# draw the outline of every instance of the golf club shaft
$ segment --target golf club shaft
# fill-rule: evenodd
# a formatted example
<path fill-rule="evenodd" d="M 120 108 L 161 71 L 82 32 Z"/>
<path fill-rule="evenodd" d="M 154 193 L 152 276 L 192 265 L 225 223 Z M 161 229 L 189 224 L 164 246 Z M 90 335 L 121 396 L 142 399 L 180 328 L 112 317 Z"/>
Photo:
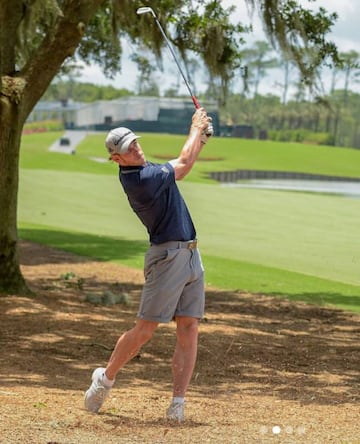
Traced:
<path fill-rule="evenodd" d="M 188 90 L 192 100 L 196 109 L 199 109 L 201 106 L 198 100 L 194 94 L 193 93 L 191 88 L 181 67 L 179 62 L 178 61 L 175 53 L 157 17 L 154 17 L 157 25 L 162 34 L 169 49 L 176 63 L 180 73 L 183 79 Z"/>
<path fill-rule="evenodd" d="M 183 79 L 188 90 L 194 105 L 196 109 L 199 109 L 201 106 L 197 98 L 193 93 L 189 83 L 182 69 L 174 51 L 157 17 L 151 7 L 141 7 L 137 9 L 137 14 L 151 13 L 169 49 L 175 61 L 179 71 Z"/>

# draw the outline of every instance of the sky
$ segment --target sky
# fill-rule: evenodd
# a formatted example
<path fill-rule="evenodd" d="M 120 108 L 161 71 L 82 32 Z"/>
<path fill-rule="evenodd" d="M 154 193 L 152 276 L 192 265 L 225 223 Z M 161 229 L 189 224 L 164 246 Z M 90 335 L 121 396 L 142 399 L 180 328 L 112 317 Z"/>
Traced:
<path fill-rule="evenodd" d="M 360 35 L 359 28 L 360 0 L 317 0 L 313 2 L 307 0 L 299 0 L 304 7 L 311 7 L 317 10 L 321 5 L 329 12 L 335 12 L 339 15 L 332 32 L 327 38 L 335 43 L 341 52 L 346 52 L 354 50 L 360 53 Z M 95 65 L 84 67 L 80 81 L 89 82 L 100 85 L 111 85 L 117 88 L 124 88 L 136 91 L 137 67 L 130 59 L 130 55 L 135 51 L 129 42 L 124 40 L 123 44 L 122 71 L 113 79 L 106 78 L 99 67 Z M 232 16 L 234 21 L 241 21 L 244 25 L 253 24 L 253 33 L 245 36 L 248 44 L 257 40 L 266 40 L 263 32 L 261 23 L 255 12 L 251 19 L 248 14 L 245 0 L 222 0 L 223 6 L 237 5 L 236 10 Z M 160 90 L 162 94 L 165 89 L 176 86 L 179 80 L 176 66 L 169 51 L 164 51 L 164 73 L 157 73 L 157 81 L 161 86 Z M 281 74 L 278 70 L 271 70 L 258 91 L 263 94 L 270 92 L 276 93 L 277 80 Z M 200 92 L 206 90 L 206 77 L 204 73 L 196 78 L 196 84 L 192 85 L 194 90 Z M 331 75 L 329 70 L 324 70 L 324 83 L 329 86 Z M 180 93 L 187 93 L 186 88 L 181 81 Z M 353 90 L 360 91 L 360 85 L 356 86 L 352 85 Z M 278 95 L 282 94 L 279 89 Z"/>

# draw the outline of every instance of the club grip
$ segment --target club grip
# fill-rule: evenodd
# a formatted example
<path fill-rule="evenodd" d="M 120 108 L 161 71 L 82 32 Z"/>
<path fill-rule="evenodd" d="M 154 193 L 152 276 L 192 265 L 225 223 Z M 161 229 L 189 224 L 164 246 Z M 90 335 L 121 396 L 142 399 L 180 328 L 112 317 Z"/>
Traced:
<path fill-rule="evenodd" d="M 196 109 L 202 108 L 201 107 L 201 106 L 197 98 L 195 98 L 197 97 L 193 95 L 192 98 L 192 100 Z"/>

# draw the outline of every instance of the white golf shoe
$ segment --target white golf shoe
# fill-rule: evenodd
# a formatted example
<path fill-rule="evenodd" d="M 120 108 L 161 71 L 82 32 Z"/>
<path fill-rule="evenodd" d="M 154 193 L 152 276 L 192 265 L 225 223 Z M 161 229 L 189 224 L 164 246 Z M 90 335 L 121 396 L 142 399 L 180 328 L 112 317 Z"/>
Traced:
<path fill-rule="evenodd" d="M 181 403 L 172 402 L 166 412 L 166 416 L 168 420 L 180 422 L 184 421 L 185 417 L 184 416 L 184 405 L 185 404 Z"/>
<path fill-rule="evenodd" d="M 102 381 L 102 377 L 106 369 L 104 368 L 98 368 L 93 371 L 92 377 L 92 383 L 88 390 L 86 391 L 85 396 L 85 407 L 89 412 L 97 413 L 101 407 L 109 393 L 111 389 L 104 385 Z"/>

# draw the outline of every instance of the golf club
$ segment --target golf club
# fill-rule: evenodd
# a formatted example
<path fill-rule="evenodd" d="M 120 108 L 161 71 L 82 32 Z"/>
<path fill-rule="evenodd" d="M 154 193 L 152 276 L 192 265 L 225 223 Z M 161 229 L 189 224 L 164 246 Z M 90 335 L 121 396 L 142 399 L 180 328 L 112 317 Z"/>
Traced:
<path fill-rule="evenodd" d="M 156 15 L 151 7 L 141 7 L 137 9 L 137 14 L 140 15 L 148 13 L 151 13 L 158 27 L 161 32 L 170 51 L 176 63 L 180 73 L 183 79 L 190 94 L 192 100 L 196 109 L 199 109 L 201 106 L 198 100 L 194 94 L 193 93 L 191 88 L 181 67 L 174 51 L 173 50 L 169 40 L 168 39 L 159 21 L 156 16 Z"/>

